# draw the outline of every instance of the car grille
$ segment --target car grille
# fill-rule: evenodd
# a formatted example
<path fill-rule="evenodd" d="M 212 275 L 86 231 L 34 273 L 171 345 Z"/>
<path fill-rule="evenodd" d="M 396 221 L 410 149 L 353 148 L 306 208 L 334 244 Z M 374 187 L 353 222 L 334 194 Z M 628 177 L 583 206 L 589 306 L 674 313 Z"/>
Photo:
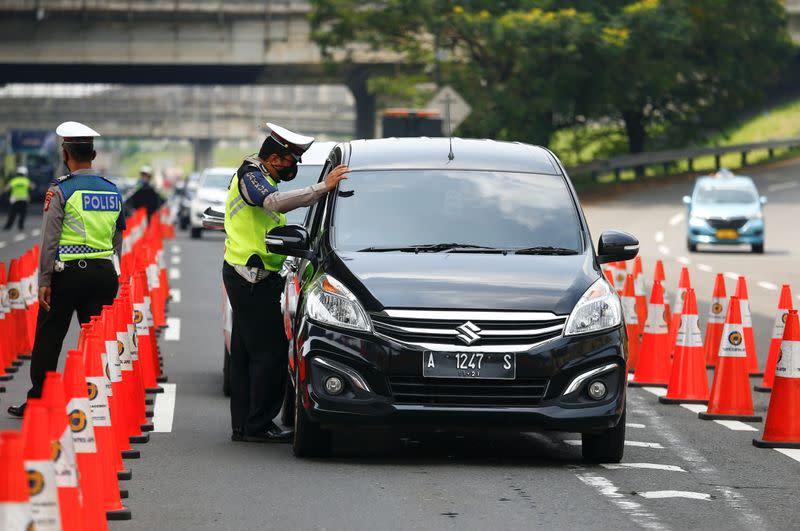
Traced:
<path fill-rule="evenodd" d="M 397 404 L 456 406 L 511 406 L 526 407 L 538 404 L 546 392 L 548 380 L 544 378 L 501 381 L 494 380 L 448 379 L 426 380 L 420 377 L 410 376 L 394 376 L 389 378 L 392 395 Z"/>
<path fill-rule="evenodd" d="M 450 351 L 519 352 L 528 351 L 539 343 L 561 336 L 567 317 L 545 312 L 482 312 L 394 310 L 389 309 L 371 316 L 375 332 L 395 341 L 427 350 Z"/>
<path fill-rule="evenodd" d="M 738 230 L 746 224 L 748 220 L 747 218 L 732 218 L 728 219 L 716 218 L 710 218 L 706 221 L 712 228 L 716 230 L 723 229 L 731 229 Z"/>

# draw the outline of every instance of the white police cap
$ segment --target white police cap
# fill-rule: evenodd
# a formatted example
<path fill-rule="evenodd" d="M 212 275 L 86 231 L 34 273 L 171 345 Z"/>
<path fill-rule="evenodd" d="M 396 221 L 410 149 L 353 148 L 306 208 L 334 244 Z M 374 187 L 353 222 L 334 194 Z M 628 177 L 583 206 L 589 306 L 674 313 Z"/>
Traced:
<path fill-rule="evenodd" d="M 287 150 L 299 161 L 302 155 L 311 145 L 315 141 L 314 137 L 297 134 L 287 129 L 269 122 L 266 125 L 269 131 L 269 137 Z"/>
<path fill-rule="evenodd" d="M 64 142 L 77 143 L 93 143 L 93 137 L 100 137 L 101 135 L 93 129 L 79 122 L 69 121 L 59 125 L 56 130 L 56 134 L 64 138 Z"/>
<path fill-rule="evenodd" d="M 151 166 L 147 165 L 142 165 L 139 171 L 140 174 L 146 174 L 152 176 L 153 174 L 153 170 Z"/>
<path fill-rule="evenodd" d="M 28 174 L 28 170 L 26 166 L 22 166 L 22 165 L 17 167 L 16 172 L 18 175 L 22 175 L 27 176 Z"/>

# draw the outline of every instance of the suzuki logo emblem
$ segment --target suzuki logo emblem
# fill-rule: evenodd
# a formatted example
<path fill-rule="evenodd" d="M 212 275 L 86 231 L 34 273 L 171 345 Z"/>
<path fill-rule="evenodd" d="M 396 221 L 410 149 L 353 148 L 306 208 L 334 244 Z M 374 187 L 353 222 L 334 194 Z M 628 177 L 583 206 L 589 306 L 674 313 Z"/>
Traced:
<path fill-rule="evenodd" d="M 456 337 L 461 340 L 465 345 L 470 345 L 481 339 L 480 333 L 481 329 L 470 321 L 469 321 L 456 328 L 456 331 L 460 333 Z"/>

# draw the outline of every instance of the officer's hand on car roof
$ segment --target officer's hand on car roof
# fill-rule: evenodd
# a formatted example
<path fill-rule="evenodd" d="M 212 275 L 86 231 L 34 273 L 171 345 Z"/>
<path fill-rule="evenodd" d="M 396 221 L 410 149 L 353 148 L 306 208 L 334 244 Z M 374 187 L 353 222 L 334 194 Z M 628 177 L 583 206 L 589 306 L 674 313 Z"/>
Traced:
<path fill-rule="evenodd" d="M 343 164 L 336 167 L 325 177 L 324 181 L 326 185 L 328 191 L 332 191 L 341 180 L 347 179 L 346 175 L 349 170 L 348 166 Z"/>

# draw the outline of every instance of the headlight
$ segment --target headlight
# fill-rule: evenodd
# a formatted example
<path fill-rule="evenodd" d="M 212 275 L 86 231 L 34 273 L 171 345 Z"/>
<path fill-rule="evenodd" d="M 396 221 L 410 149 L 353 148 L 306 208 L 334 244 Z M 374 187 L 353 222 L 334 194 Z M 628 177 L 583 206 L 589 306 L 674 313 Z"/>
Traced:
<path fill-rule="evenodd" d="M 589 287 L 579 300 L 569 317 L 565 329 L 565 335 L 574 335 L 595 332 L 617 326 L 622 322 L 622 316 L 620 299 L 603 277 Z"/>
<path fill-rule="evenodd" d="M 323 274 L 313 283 L 308 293 L 305 308 L 305 312 L 308 318 L 321 323 L 362 331 L 371 331 L 371 322 L 361 305 L 351 291 L 334 278 L 328 275 Z"/>
<path fill-rule="evenodd" d="M 699 227 L 703 227 L 707 225 L 706 219 L 700 217 L 692 216 L 689 221 L 689 225 L 692 226 Z"/>
<path fill-rule="evenodd" d="M 749 217 L 750 220 L 758 220 L 763 219 L 763 212 L 759 211 Z"/>

